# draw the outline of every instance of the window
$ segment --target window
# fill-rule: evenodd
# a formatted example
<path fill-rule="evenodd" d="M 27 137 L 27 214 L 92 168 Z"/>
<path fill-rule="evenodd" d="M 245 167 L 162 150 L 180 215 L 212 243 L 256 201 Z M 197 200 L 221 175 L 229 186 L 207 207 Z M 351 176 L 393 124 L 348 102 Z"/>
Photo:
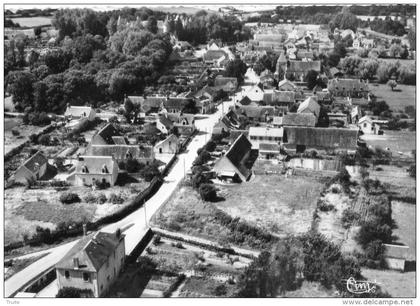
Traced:
<path fill-rule="evenodd" d="M 367 123 L 364 123 L 363 126 L 364 127 L 366 128 L 367 127 Z"/>
<path fill-rule="evenodd" d="M 65 274 L 65 278 L 68 279 L 70 278 L 70 274 L 69 271 L 66 270 L 64 274 Z"/>
<path fill-rule="evenodd" d="M 84 272 L 83 275 L 83 280 L 86 282 L 90 281 L 90 277 L 89 273 Z"/>

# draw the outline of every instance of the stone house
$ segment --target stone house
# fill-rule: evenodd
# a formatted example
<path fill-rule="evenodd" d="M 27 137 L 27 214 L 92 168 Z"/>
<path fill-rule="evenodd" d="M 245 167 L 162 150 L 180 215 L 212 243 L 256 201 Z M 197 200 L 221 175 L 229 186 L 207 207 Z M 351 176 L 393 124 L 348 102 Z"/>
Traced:
<path fill-rule="evenodd" d="M 113 156 L 79 156 L 76 166 L 76 169 L 74 175 L 74 184 L 77 186 L 92 186 L 97 182 L 110 184 L 110 186 L 114 186 L 118 176 L 118 170 L 119 170 L 117 162 Z"/>
<path fill-rule="evenodd" d="M 16 183 L 28 184 L 28 181 L 37 180 L 41 178 L 46 172 L 48 164 L 48 159 L 39 151 L 38 151 L 22 164 L 15 172 L 9 180 Z"/>

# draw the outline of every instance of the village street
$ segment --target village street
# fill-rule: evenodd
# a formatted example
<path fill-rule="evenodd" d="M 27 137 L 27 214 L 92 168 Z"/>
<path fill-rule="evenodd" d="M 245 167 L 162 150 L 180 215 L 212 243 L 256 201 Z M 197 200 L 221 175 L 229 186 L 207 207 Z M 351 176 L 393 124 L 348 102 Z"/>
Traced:
<path fill-rule="evenodd" d="M 200 131 L 191 142 L 184 153 L 178 155 L 178 160 L 165 178 L 165 182 L 154 196 L 146 202 L 144 206 L 121 220 L 105 227 L 100 231 L 109 232 L 114 232 L 120 227 L 125 235 L 125 247 L 127 255 L 131 253 L 134 248 L 141 240 L 148 228 L 150 219 L 157 210 L 168 200 L 184 177 L 187 170 L 191 168 L 193 162 L 197 155 L 197 150 L 203 146 L 211 137 L 213 126 L 234 103 L 242 98 L 243 92 L 249 89 L 252 85 L 258 82 L 258 78 L 250 68 L 245 76 L 245 86 L 233 96 L 231 100 L 223 103 L 218 106 L 218 110 L 213 114 L 196 120 L 196 127 Z M 55 248 L 31 254 L 34 256 L 47 252 L 51 253 L 14 275 L 5 281 L 5 297 L 12 297 L 23 287 L 42 273 L 52 268 L 71 248 L 78 241 L 74 241 Z M 54 290 L 48 290 L 48 294 L 55 296 Z M 23 257 L 29 257 L 29 254 Z"/>

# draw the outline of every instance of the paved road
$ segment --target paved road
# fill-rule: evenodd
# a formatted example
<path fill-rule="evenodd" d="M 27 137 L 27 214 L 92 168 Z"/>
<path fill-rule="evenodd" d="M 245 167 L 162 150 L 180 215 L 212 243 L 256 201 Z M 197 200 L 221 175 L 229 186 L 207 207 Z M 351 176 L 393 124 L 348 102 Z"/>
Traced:
<path fill-rule="evenodd" d="M 235 101 L 239 101 L 242 97 L 242 92 L 240 91 L 230 100 L 218 106 L 217 112 L 202 119 L 196 120 L 196 125 L 200 132 L 191 142 L 184 153 L 178 155 L 178 160 L 173 167 L 169 174 L 165 177 L 165 181 L 157 193 L 152 198 L 147 201 L 143 207 L 117 222 L 109 225 L 101 229 L 101 231 L 108 232 L 115 232 L 116 228 L 121 228 L 126 236 L 125 237 L 126 254 L 129 255 L 147 231 L 150 220 L 154 213 L 168 200 L 184 177 L 187 170 L 191 168 L 193 162 L 197 155 L 197 150 L 203 146 L 210 138 L 214 124 L 222 117 L 223 112 L 226 112 L 230 106 L 233 106 Z M 42 258 L 18 273 L 9 278 L 5 283 L 5 292 L 4 296 L 8 297 L 12 296 L 26 284 L 38 275 L 54 266 L 78 240 L 49 250 L 50 254 Z M 246 82 L 251 84 L 257 82 L 255 75 L 248 71 L 246 77 Z M 50 291 L 53 297 L 55 292 Z M 249 86 L 244 86 L 245 90 Z M 248 76 L 252 75 L 252 79 Z M 41 253 L 46 251 L 36 252 Z"/>

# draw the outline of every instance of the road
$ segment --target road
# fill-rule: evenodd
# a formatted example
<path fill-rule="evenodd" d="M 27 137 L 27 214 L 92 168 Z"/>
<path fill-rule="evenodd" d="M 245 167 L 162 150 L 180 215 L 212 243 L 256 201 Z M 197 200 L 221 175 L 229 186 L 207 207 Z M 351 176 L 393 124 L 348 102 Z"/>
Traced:
<path fill-rule="evenodd" d="M 184 177 L 187 170 L 191 168 L 193 162 L 197 155 L 197 150 L 203 146 L 211 137 L 212 129 L 214 125 L 231 106 L 242 98 L 242 91 L 238 91 L 232 99 L 218 106 L 217 112 L 202 119 L 196 119 L 196 125 L 200 132 L 191 142 L 184 153 L 178 155 L 178 160 L 165 178 L 165 182 L 154 196 L 146 202 L 143 207 L 117 222 L 109 225 L 101 229 L 101 231 L 108 232 L 114 232 L 118 228 L 122 228 L 125 235 L 126 254 L 130 254 L 131 252 L 147 231 L 150 220 L 154 213 L 168 200 Z M 70 243 L 44 251 L 38 252 L 39 253 L 51 252 L 50 254 L 42 258 L 11 277 L 5 281 L 5 291 L 4 296 L 9 297 L 13 296 L 25 285 L 43 272 L 53 267 L 71 248 L 77 241 L 77 240 Z M 245 85 L 243 89 L 248 89 L 250 85 L 256 83 L 257 79 L 253 73 L 249 71 L 245 77 Z M 36 253 L 25 256 L 35 256 Z M 55 296 L 54 292 L 50 292 L 53 296 Z"/>

